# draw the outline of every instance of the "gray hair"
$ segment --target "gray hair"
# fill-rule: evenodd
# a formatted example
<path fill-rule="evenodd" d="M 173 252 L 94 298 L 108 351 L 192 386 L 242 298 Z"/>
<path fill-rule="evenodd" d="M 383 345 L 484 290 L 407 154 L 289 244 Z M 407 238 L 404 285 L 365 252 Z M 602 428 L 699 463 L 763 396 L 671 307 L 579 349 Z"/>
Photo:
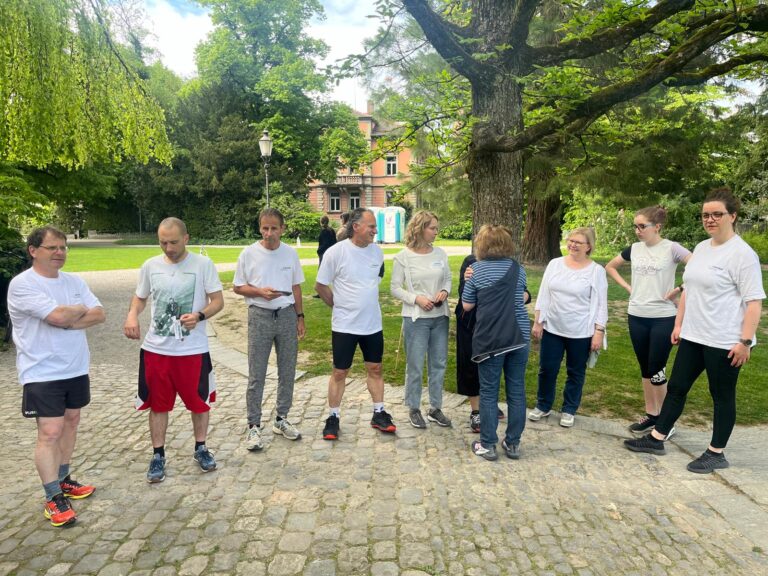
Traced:
<path fill-rule="evenodd" d="M 346 225 L 347 237 L 352 239 L 353 233 L 353 228 L 354 224 L 360 222 L 360 221 L 365 213 L 369 213 L 373 215 L 372 211 L 366 208 L 357 208 L 350 212 L 349 213 L 349 219 Z"/>

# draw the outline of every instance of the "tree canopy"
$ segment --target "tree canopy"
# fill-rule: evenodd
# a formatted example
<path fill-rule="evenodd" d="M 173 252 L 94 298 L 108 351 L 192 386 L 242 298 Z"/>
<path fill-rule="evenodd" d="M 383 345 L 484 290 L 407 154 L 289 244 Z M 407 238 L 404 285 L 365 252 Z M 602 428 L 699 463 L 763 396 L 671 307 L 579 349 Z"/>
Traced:
<path fill-rule="evenodd" d="M 126 60 L 113 39 L 105 0 L 4 0 L 0 6 L 0 159 L 38 167 L 57 165 L 71 168 L 84 166 L 96 161 L 113 161 L 128 157 L 145 163 L 151 158 L 167 163 L 171 157 L 171 149 L 165 131 L 163 110 L 148 93 L 143 82 Z"/>

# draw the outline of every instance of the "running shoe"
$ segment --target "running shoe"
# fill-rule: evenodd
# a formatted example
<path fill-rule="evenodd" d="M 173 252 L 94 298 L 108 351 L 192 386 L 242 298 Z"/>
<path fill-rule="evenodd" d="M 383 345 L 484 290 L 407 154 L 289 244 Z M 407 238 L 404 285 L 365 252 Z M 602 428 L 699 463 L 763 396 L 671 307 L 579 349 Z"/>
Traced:
<path fill-rule="evenodd" d="M 95 491 L 95 487 L 91 485 L 84 485 L 74 480 L 69 475 L 65 479 L 60 482 L 60 486 L 63 493 L 67 498 L 74 499 L 83 499 L 89 497 Z"/>
<path fill-rule="evenodd" d="M 67 499 L 62 492 L 53 496 L 51 500 L 46 502 L 44 508 L 44 514 L 54 527 L 61 527 L 73 524 L 76 520 L 76 513 L 71 507 Z"/>

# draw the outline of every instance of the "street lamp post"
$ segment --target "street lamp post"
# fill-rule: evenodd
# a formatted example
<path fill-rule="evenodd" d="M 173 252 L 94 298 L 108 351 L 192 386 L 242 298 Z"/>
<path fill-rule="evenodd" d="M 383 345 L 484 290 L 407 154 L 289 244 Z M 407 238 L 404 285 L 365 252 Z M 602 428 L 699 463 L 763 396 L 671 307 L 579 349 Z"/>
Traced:
<path fill-rule="evenodd" d="M 269 198 L 269 187 L 268 168 L 271 157 L 273 143 L 267 130 L 264 130 L 262 136 L 259 141 L 259 145 L 265 170 L 266 194 L 266 205 L 268 209 L 270 205 Z"/>

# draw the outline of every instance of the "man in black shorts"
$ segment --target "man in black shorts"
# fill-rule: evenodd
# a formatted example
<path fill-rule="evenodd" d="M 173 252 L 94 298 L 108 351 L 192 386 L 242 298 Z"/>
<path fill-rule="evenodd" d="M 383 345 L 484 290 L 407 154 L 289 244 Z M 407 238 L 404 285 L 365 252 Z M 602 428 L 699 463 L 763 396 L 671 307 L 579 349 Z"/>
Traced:
<path fill-rule="evenodd" d="M 33 266 L 15 277 L 9 285 L 8 305 L 13 327 L 13 339 L 17 349 L 17 367 L 19 380 L 23 387 L 22 414 L 28 418 L 37 418 L 37 439 L 34 457 L 37 470 L 42 482 L 46 497 L 44 513 L 53 526 L 66 526 L 75 522 L 76 514 L 67 500 L 87 498 L 95 491 L 94 486 L 81 484 L 70 477 L 70 463 L 75 444 L 81 409 L 90 402 L 89 369 L 90 359 L 85 329 L 105 321 L 103 306 L 80 277 L 59 271 L 66 263 L 67 251 L 66 236 L 55 228 L 48 226 L 33 230 L 27 240 L 27 250 Z"/>
<path fill-rule="evenodd" d="M 346 383 L 346 377 L 351 366 L 356 349 L 359 343 L 367 371 L 367 385 L 373 401 L 373 411 L 371 426 L 387 433 L 396 433 L 396 428 L 391 417 L 384 409 L 384 385 L 382 375 L 383 335 L 381 314 L 378 298 L 378 287 L 384 272 L 383 253 L 375 241 L 377 230 L 375 217 L 370 210 L 359 208 L 351 212 L 347 228 L 348 238 L 334 245 L 325 252 L 317 277 L 315 289 L 325 303 L 333 308 L 332 325 L 333 369 L 329 383 L 328 399 L 330 411 L 323 433 L 323 439 L 336 440 L 339 435 L 340 406 Z"/>

